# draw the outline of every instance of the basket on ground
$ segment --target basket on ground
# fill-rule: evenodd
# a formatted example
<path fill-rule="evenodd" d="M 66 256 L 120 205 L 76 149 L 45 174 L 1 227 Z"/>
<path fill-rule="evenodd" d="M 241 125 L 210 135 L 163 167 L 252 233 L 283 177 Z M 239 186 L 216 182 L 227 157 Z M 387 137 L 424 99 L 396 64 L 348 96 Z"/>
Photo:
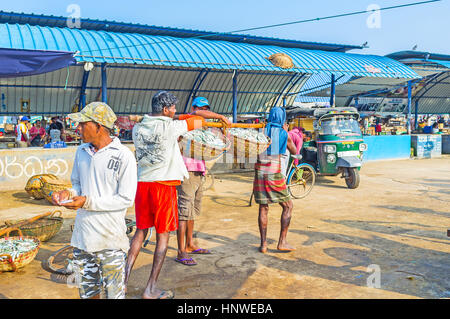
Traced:
<path fill-rule="evenodd" d="M 71 188 L 72 184 L 68 181 L 62 180 L 49 180 L 45 182 L 44 183 L 42 189 L 42 193 L 47 200 L 51 203 L 52 203 L 52 193 L 56 191 L 56 192 Z"/>
<path fill-rule="evenodd" d="M 0 243 L 5 241 L 9 241 L 13 242 L 17 240 L 29 239 L 37 245 L 34 248 L 27 251 L 19 254 L 14 258 L 9 254 L 0 252 L 0 272 L 12 271 L 16 271 L 16 270 L 25 266 L 31 262 L 36 256 L 40 247 L 40 241 L 35 237 L 23 236 L 20 230 L 21 229 L 13 228 L 8 231 L 5 238 L 0 238 Z M 9 237 L 9 233 L 14 230 L 19 230 L 19 236 L 15 236 Z"/>
<path fill-rule="evenodd" d="M 18 227 L 25 236 L 30 236 L 38 238 L 39 241 L 43 242 L 47 241 L 56 235 L 60 230 L 63 224 L 63 219 L 61 216 L 62 212 L 56 209 L 50 216 L 39 219 L 31 223 L 24 225 Z M 7 226 L 11 226 L 20 222 L 22 220 L 9 220 L 4 222 Z M 55 216 L 56 213 L 59 216 Z"/>
<path fill-rule="evenodd" d="M 37 199 L 42 199 L 45 197 L 42 193 L 42 189 L 44 182 L 51 180 L 58 180 L 58 179 L 55 175 L 51 174 L 39 174 L 31 177 L 29 179 L 27 183 L 25 188 L 26 192 L 34 198 Z"/>
<path fill-rule="evenodd" d="M 220 130 L 211 130 L 218 138 L 222 140 L 224 147 L 217 147 L 200 142 L 181 136 L 181 137 L 178 143 L 183 156 L 192 158 L 200 160 L 209 161 L 216 159 L 229 149 L 231 144 L 227 137 L 222 134 Z"/>

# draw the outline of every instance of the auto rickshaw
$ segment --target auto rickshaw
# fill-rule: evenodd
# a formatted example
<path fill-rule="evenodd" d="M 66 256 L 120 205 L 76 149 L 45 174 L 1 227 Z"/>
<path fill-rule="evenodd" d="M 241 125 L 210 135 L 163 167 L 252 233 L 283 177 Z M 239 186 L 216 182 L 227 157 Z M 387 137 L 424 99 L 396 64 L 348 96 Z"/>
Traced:
<path fill-rule="evenodd" d="M 360 180 L 359 171 L 362 165 L 363 152 L 367 150 L 367 144 L 363 142 L 362 134 L 358 123 L 359 115 L 355 107 L 333 107 L 331 108 L 315 108 L 307 110 L 298 108 L 287 109 L 288 118 L 293 118 L 299 115 L 310 116 L 314 117 L 314 129 L 313 140 L 309 143 L 306 142 L 302 150 L 303 161 L 313 166 L 319 175 L 332 176 L 336 176 L 342 173 L 341 177 L 345 179 L 347 187 L 353 189 L 358 188 Z"/>

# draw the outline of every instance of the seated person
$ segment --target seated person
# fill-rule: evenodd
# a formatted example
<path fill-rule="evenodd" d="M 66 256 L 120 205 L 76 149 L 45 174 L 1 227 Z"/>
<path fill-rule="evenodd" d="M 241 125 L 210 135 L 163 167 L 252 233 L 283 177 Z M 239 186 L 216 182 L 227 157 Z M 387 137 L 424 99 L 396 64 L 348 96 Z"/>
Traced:
<path fill-rule="evenodd" d="M 39 120 L 35 122 L 29 132 L 30 132 L 31 140 L 31 146 L 41 146 L 41 145 L 44 141 L 45 136 L 46 134 L 45 129 L 41 126 L 41 122 Z"/>

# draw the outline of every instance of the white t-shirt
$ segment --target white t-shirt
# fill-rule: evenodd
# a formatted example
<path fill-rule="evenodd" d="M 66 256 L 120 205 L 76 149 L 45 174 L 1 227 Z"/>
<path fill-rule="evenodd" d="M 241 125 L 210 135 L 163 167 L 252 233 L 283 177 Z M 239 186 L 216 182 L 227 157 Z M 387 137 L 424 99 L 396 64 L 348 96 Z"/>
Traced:
<path fill-rule="evenodd" d="M 51 140 L 51 142 L 54 142 L 61 141 L 61 131 L 57 129 L 51 129 L 49 133 Z"/>
<path fill-rule="evenodd" d="M 87 201 L 83 208 L 78 209 L 71 241 L 71 245 L 88 252 L 95 252 L 106 249 L 119 249 L 125 252 L 129 250 L 129 239 L 126 233 L 125 217 L 127 209 L 133 205 L 137 186 L 137 170 L 135 157 L 131 151 L 120 143 L 119 139 L 115 137 L 109 145 L 95 152 L 90 144 L 85 143 L 79 146 L 76 153 L 71 178 L 72 188 L 77 196 L 87 196 Z"/>
<path fill-rule="evenodd" d="M 173 120 L 172 118 L 164 116 L 151 116 L 145 115 L 141 123 L 136 124 L 133 128 L 133 140 L 135 147 L 138 166 L 138 181 L 148 182 L 161 181 L 182 180 L 189 177 L 188 173 L 181 154 L 178 143 L 178 138 L 189 130 L 185 120 Z"/>

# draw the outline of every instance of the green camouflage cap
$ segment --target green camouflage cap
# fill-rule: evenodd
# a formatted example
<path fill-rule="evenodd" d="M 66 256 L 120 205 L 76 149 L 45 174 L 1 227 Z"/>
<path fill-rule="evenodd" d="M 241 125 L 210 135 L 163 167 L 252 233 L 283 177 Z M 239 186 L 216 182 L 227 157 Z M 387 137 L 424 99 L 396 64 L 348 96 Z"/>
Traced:
<path fill-rule="evenodd" d="M 114 112 L 106 103 L 102 102 L 91 102 L 83 108 L 80 112 L 76 113 L 72 113 L 67 116 L 71 119 L 76 122 L 84 122 L 93 121 L 110 129 L 114 128 L 114 124 L 117 119 L 117 117 Z"/>

